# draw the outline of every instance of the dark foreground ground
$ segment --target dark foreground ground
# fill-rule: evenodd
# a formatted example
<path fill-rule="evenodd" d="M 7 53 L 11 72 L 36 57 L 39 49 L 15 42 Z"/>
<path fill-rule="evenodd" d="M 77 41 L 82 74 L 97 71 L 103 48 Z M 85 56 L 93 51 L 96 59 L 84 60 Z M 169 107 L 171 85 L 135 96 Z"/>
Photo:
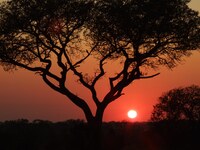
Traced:
<path fill-rule="evenodd" d="M 182 121 L 178 122 L 138 123 L 116 122 L 103 123 L 103 128 L 101 133 L 102 141 L 101 140 L 103 150 L 200 150 L 200 122 L 190 122 Z M 65 122 L 52 123 L 48 121 L 36 120 L 32 122 L 28 122 L 27 120 L 18 120 L 16 121 L 7 121 L 0 124 L 0 150 L 88 150 L 87 146 L 90 145 L 90 141 L 91 137 L 88 133 L 88 129 L 87 124 L 80 120 L 69 120 Z"/>

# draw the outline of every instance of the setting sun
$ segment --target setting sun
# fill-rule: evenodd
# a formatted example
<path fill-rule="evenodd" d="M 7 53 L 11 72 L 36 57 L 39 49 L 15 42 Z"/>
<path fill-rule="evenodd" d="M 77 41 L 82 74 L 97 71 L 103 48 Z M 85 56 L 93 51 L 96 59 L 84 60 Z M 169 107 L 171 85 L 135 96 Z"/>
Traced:
<path fill-rule="evenodd" d="M 129 118 L 131 118 L 132 119 L 137 117 L 137 112 L 134 110 L 129 110 L 127 114 Z"/>

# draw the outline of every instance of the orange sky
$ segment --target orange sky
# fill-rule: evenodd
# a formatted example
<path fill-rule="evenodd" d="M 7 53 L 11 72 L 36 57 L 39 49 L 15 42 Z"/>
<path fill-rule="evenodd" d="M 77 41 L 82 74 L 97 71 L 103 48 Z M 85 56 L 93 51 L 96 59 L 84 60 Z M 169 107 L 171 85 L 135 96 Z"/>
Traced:
<path fill-rule="evenodd" d="M 24 70 L 20 70 L 12 72 L 5 72 L 0 66 L 0 121 L 8 120 L 12 120 L 21 118 L 25 118 L 31 120 L 35 119 L 39 119 L 55 121 L 63 121 L 69 119 L 84 119 L 84 115 L 81 110 L 69 101 L 65 97 L 49 88 L 42 80 L 40 77 L 31 72 Z M 160 69 L 161 74 L 155 78 L 143 80 L 139 80 L 134 82 L 124 91 L 125 95 L 109 105 L 106 110 L 104 116 L 104 121 L 117 121 L 128 120 L 127 115 L 127 111 L 130 109 L 134 109 L 138 111 L 138 117 L 132 121 L 148 121 L 152 112 L 153 106 L 157 101 L 158 97 L 164 92 L 176 87 L 184 86 L 188 86 L 192 84 L 200 85 L 200 51 L 195 53 L 190 57 L 185 59 L 185 61 L 180 65 L 172 70 L 169 70 L 165 68 Z M 200 0 L 191 0 L 190 6 L 194 9 L 200 11 Z M 104 89 L 103 85 L 100 89 Z"/>

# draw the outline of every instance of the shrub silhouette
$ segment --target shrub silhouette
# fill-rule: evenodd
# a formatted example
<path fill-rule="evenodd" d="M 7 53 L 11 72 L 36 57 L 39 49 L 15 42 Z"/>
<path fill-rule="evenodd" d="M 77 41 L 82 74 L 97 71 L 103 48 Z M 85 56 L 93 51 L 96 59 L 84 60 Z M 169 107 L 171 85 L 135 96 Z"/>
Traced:
<path fill-rule="evenodd" d="M 188 120 L 195 121 L 200 120 L 200 87 L 198 86 L 193 85 L 191 86 L 182 88 L 178 88 L 170 90 L 169 92 L 165 93 L 160 97 L 159 98 L 159 103 L 154 106 L 154 109 L 152 113 L 151 119 L 152 121 L 171 120 Z"/>

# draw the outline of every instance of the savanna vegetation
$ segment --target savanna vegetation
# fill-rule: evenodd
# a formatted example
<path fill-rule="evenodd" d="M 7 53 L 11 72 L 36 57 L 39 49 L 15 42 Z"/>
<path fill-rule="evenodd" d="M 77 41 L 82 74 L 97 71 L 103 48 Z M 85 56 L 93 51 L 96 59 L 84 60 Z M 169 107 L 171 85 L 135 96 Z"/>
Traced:
<path fill-rule="evenodd" d="M 200 122 L 194 121 L 163 121 L 161 122 L 136 123 L 120 122 L 113 122 L 103 123 L 102 128 L 101 136 L 102 138 L 101 145 L 97 145 L 103 149 L 101 150 L 197 150 L 200 146 L 199 140 L 200 130 Z M 81 120 L 69 120 L 64 122 L 60 122 L 54 123 L 48 121 L 36 120 L 32 122 L 28 122 L 28 120 L 21 119 L 21 120 L 10 121 L 0 122 L 0 149 L 3 150 L 91 150 L 90 136 L 88 128 L 88 124 Z"/>
<path fill-rule="evenodd" d="M 159 75 L 159 71 L 152 75 L 150 70 L 158 69 L 161 65 L 170 68 L 176 67 L 183 58 L 191 55 L 193 50 L 200 49 L 200 16 L 197 12 L 188 7 L 189 0 L 6 0 L 0 4 L 0 65 L 6 70 L 15 70 L 22 68 L 33 72 L 40 76 L 49 87 L 63 95 L 83 111 L 87 122 L 70 120 L 65 122 L 53 123 L 46 121 L 37 120 L 30 123 L 26 120 L 10 121 L 0 123 L 0 149 L 5 150 L 98 150 L 190 150 L 199 147 L 198 139 L 199 131 L 199 122 L 195 121 L 189 122 L 185 121 L 144 123 L 134 123 L 118 122 L 103 123 L 103 114 L 108 105 L 123 95 L 124 89 L 136 80 L 151 78 Z M 88 91 L 91 100 L 96 107 L 94 111 L 89 107 L 88 100 L 80 96 L 79 93 L 73 92 L 68 83 L 75 78 L 77 82 Z M 106 80 L 108 90 L 101 98 L 99 95 L 98 85 L 101 80 Z M 118 66 L 118 70 L 114 71 L 107 66 L 108 62 L 113 62 Z M 96 65 L 92 72 L 88 72 L 89 67 L 85 68 L 83 64 L 92 63 Z"/>
<path fill-rule="evenodd" d="M 185 87 L 181 87 L 173 89 L 165 93 L 160 97 L 159 96 L 158 102 L 154 107 L 151 118 L 152 121 L 156 121 L 169 120 L 174 121 L 183 120 L 196 121 L 200 121 L 200 87 L 196 85 L 190 85 L 192 86 Z"/>

